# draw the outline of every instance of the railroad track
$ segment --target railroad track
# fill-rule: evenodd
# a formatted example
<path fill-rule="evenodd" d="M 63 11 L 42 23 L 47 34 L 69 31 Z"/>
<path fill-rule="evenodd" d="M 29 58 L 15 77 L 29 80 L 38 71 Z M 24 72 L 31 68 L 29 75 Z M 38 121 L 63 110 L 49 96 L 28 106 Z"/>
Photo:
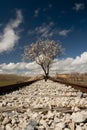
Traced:
<path fill-rule="evenodd" d="M 15 91 L 21 88 L 26 87 L 26 86 L 31 84 L 35 82 L 43 79 L 43 76 L 39 77 L 37 77 L 33 79 L 25 81 L 26 82 L 17 83 L 9 85 L 3 86 L 0 87 L 0 95 L 2 95 L 6 93 L 11 93 L 9 92 Z"/>
<path fill-rule="evenodd" d="M 34 79 L 24 82 L 10 85 L 5 85 L 7 86 L 0 87 L 0 95 L 4 95 L 3 94 L 11 92 L 19 89 L 20 88 L 24 87 L 31 84 L 40 80 L 43 80 L 44 79 L 43 75 L 42 77 L 37 77 L 39 78 Z M 69 82 L 62 78 L 55 79 L 57 78 L 51 77 L 49 75 L 48 79 L 54 81 L 52 82 L 57 82 L 63 84 L 65 84 L 67 86 L 71 86 L 76 89 L 82 91 L 80 92 L 84 92 L 87 93 L 87 85 L 83 85 Z"/>
<path fill-rule="evenodd" d="M 67 83 L 66 85 L 62 85 L 61 83 L 65 84 L 62 79 L 60 82 L 59 79 L 57 80 L 51 77 L 50 77 L 48 81 L 47 82 L 43 81 L 45 80 L 37 81 L 41 79 L 36 80 L 28 81 L 27 82 L 17 86 L 11 86 L 14 87 L 22 87 L 26 85 L 28 85 L 28 86 L 15 92 L 0 96 L 0 114 L 3 119 L 2 118 L 2 122 L 4 122 L 5 119 L 10 119 L 10 121 L 8 122 L 13 130 L 14 126 L 19 129 L 19 130 L 27 128 L 27 123 L 30 125 L 30 121 L 33 119 L 36 123 L 37 121 L 39 125 L 34 127 L 33 129 L 36 128 L 39 130 L 39 128 L 43 127 L 45 129 L 54 130 L 54 128 L 58 128 L 57 124 L 61 123 L 60 122 L 66 126 L 67 124 L 67 128 L 68 128 L 74 130 L 76 129 L 77 125 L 73 120 L 74 115 L 75 115 L 77 120 L 75 121 L 78 121 L 78 114 L 82 115 L 83 116 L 87 114 L 87 104 L 85 96 L 87 96 L 86 92 L 82 94 L 84 95 L 80 98 L 78 98 L 77 92 L 79 91 L 76 89 L 71 88 L 72 85 Z M 85 128 L 87 121 L 87 120 L 82 120 L 83 121 L 82 125 L 83 123 L 82 129 Z M 73 123 L 74 124 L 73 127 L 74 125 L 73 129 L 70 127 Z M 16 119 L 18 122 L 13 123 L 13 121 Z M 26 123 L 23 127 L 23 123 L 24 122 Z M 3 123 L 2 124 L 1 122 L 1 128 L 3 125 Z M 81 127 L 80 123 L 77 124 Z M 56 119 L 58 119 L 58 122 L 56 122 Z M 3 126 L 5 127 L 7 126 L 7 124 Z M 70 87 L 68 87 L 66 86 L 70 85 Z M 44 123 L 45 121 L 45 125 L 44 127 Z M 23 122 L 21 122 L 22 121 L 23 119 Z M 51 124 L 49 123 L 52 122 Z"/>
<path fill-rule="evenodd" d="M 49 80 L 53 80 L 52 81 L 64 84 L 67 86 L 71 86 L 76 89 L 82 92 L 83 92 L 87 93 L 87 85 L 78 84 L 67 81 L 65 79 L 61 78 L 57 79 L 53 77 L 49 77 Z"/>

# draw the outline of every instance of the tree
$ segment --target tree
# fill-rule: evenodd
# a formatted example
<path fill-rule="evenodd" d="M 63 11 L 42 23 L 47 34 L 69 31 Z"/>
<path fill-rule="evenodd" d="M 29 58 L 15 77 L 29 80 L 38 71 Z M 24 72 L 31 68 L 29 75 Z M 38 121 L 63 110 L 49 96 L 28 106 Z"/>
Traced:
<path fill-rule="evenodd" d="M 35 42 L 37 43 L 33 43 L 25 47 L 24 54 L 24 59 L 27 60 L 31 60 L 31 61 L 35 60 L 38 65 L 40 65 L 44 72 L 45 76 L 45 81 L 47 81 L 49 74 L 50 66 L 52 63 L 52 62 L 54 59 L 55 58 L 58 56 L 61 56 L 59 55 L 63 54 L 64 50 L 59 43 L 54 41 L 55 40 L 50 40 L 46 39 L 46 40 L 41 39 L 38 41 Z"/>

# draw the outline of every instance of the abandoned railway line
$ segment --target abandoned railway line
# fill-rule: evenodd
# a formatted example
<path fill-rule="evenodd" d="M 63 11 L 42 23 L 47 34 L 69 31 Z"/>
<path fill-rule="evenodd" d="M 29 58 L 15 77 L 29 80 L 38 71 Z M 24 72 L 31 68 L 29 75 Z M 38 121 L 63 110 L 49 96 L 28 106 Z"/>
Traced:
<path fill-rule="evenodd" d="M 67 86 L 71 86 L 76 89 L 82 92 L 83 92 L 87 93 L 87 85 L 85 85 L 77 83 L 73 83 L 69 81 L 65 80 L 67 79 L 61 78 L 58 79 L 51 77 L 49 79 L 55 82 L 61 83 L 66 85 Z"/>
<path fill-rule="evenodd" d="M 35 78 L 28 81 L 23 82 L 9 85 L 3 86 L 0 87 L 0 95 L 11 92 L 26 86 L 31 84 L 40 80 L 43 80 L 44 79 L 43 75 L 42 77 Z M 52 82 L 57 82 L 61 84 L 65 84 L 67 86 L 71 86 L 77 90 L 78 90 L 82 92 L 87 93 L 87 85 L 85 85 L 74 83 L 67 81 L 66 80 L 66 79 L 61 78 L 57 79 L 53 77 L 48 77 L 48 79 L 54 81 Z"/>
<path fill-rule="evenodd" d="M 77 89 L 76 89 L 69 84 L 64 84 L 64 81 L 61 85 L 58 79 L 56 82 L 51 81 L 56 79 L 53 79 L 53 78 L 45 82 L 43 78 L 40 78 L 40 81 L 37 77 L 37 79 L 32 79 L 32 80 L 25 83 L 26 84 L 21 84 L 20 88 L 18 84 L 19 90 L 18 88 L 14 91 L 10 91 L 7 93 L 3 92 L 5 93 L 0 96 L 0 130 L 28 130 L 35 130 L 33 129 L 40 130 L 86 130 L 87 126 L 87 93 L 85 92 L 81 92 Z"/>

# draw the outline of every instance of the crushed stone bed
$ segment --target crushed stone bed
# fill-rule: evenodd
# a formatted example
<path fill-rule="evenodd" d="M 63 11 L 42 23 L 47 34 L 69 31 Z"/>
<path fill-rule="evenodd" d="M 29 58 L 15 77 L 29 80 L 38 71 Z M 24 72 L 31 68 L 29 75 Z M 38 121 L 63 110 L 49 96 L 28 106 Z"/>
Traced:
<path fill-rule="evenodd" d="M 46 83 L 44 80 L 42 80 L 34 83 L 19 90 L 15 91 L 11 93 L 0 96 L 0 130 L 87 130 L 87 94 L 76 90 L 70 86 L 66 87 L 68 86 L 61 84 L 48 80 Z"/>

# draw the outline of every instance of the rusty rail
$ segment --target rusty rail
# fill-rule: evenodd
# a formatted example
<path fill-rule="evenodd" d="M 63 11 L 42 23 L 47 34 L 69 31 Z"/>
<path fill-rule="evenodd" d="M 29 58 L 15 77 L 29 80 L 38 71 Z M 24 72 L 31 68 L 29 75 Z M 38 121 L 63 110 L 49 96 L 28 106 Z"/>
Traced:
<path fill-rule="evenodd" d="M 78 84 L 67 81 L 65 79 L 61 78 L 55 79 L 57 78 L 51 77 L 49 77 L 49 80 L 51 80 L 55 82 L 59 82 L 59 83 L 67 85 L 65 86 L 69 86 L 69 85 L 76 89 L 82 91 L 80 92 L 84 92 L 87 93 L 87 85 Z"/>
<path fill-rule="evenodd" d="M 23 82 L 15 84 L 8 85 L 1 87 L 0 88 L 0 95 L 4 95 L 3 94 L 11 92 L 19 89 L 23 87 L 27 87 L 26 86 L 31 84 L 37 81 L 44 79 L 44 76 L 40 77 L 38 77 L 25 82 Z M 83 85 L 69 82 L 63 79 L 64 78 L 59 78 L 57 79 L 53 77 L 50 77 L 49 75 L 48 79 L 54 81 L 54 82 L 58 82 L 62 84 L 66 84 L 68 87 L 69 85 L 76 89 L 81 91 L 87 93 L 87 85 Z"/>
<path fill-rule="evenodd" d="M 65 113 L 70 112 L 74 112 L 74 109 L 73 111 L 71 107 L 66 107 L 52 106 L 50 109 L 48 106 L 44 107 L 37 107 L 37 108 L 29 106 L 28 107 L 24 106 L 26 107 L 22 106 L 21 107 L 19 106 L 10 107 L 6 106 L 8 107 L 0 107 L 0 113 L 13 111 L 17 111 L 21 113 L 24 112 L 26 112 L 27 109 L 30 109 L 31 111 L 38 112 L 43 112 L 51 110 L 51 111 L 55 111 L 55 110 L 59 112 L 64 112 Z M 87 107 L 79 107 L 78 105 L 79 110 L 78 111 L 84 110 L 87 111 Z"/>
<path fill-rule="evenodd" d="M 26 86 L 31 84 L 35 82 L 43 79 L 43 77 L 36 77 L 38 78 L 34 78 L 28 81 L 23 82 L 19 83 L 11 84 L 12 85 L 1 86 L 0 89 L 0 95 L 1 95 L 12 92 L 12 91 L 19 90 L 21 88 L 26 87 Z"/>

